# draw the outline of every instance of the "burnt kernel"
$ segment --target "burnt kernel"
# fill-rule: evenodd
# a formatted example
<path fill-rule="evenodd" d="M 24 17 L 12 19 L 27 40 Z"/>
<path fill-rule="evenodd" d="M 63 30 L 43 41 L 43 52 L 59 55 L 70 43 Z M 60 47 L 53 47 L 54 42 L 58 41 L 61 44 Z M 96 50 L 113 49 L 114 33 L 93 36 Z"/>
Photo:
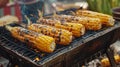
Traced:
<path fill-rule="evenodd" d="M 70 33 L 72 30 L 72 28 L 70 28 Z"/>
<path fill-rule="evenodd" d="M 53 26 L 56 24 L 52 23 L 52 27 Z"/>
<path fill-rule="evenodd" d="M 88 14 L 90 14 L 89 11 Z"/>
<path fill-rule="evenodd" d="M 91 21 L 88 20 L 87 22 L 89 23 Z"/>
<path fill-rule="evenodd" d="M 60 30 L 59 36 L 58 39 L 59 37 L 59 42 L 61 42 L 61 40 L 62 30 Z"/>
<path fill-rule="evenodd" d="M 41 33 L 43 33 L 43 30 L 41 30 Z"/>
<path fill-rule="evenodd" d="M 73 25 L 70 26 L 73 27 Z"/>
<path fill-rule="evenodd" d="M 47 30 L 45 30 L 44 33 L 47 33 Z"/>
<path fill-rule="evenodd" d="M 28 43 L 29 41 L 29 39 L 25 38 L 24 41 Z"/>
<path fill-rule="evenodd" d="M 77 18 L 76 21 L 79 21 Z"/>
<path fill-rule="evenodd" d="M 46 33 L 49 35 L 50 35 L 50 33 Z"/>
<path fill-rule="evenodd" d="M 18 34 L 21 36 L 23 36 L 23 34 L 21 33 Z"/>
<path fill-rule="evenodd" d="M 58 41 L 59 42 L 61 42 L 61 38 L 59 36 Z"/>

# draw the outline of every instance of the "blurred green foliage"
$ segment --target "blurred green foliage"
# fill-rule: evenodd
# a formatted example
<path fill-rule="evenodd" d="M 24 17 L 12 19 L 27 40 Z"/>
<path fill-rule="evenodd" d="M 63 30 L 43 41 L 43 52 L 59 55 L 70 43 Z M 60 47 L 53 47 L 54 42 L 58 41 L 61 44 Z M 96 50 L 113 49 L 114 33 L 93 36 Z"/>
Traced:
<path fill-rule="evenodd" d="M 120 5 L 120 0 L 85 0 L 88 2 L 89 8 L 90 10 L 99 12 L 107 14 L 112 15 L 112 8 L 117 7 L 119 7 Z"/>

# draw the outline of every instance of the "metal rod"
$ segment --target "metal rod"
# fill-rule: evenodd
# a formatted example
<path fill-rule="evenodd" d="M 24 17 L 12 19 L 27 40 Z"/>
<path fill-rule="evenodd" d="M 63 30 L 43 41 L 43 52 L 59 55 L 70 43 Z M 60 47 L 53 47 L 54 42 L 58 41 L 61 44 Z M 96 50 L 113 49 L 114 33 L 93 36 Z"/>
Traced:
<path fill-rule="evenodd" d="M 111 67 L 117 67 L 114 57 L 114 54 L 110 48 L 109 47 L 106 51 L 106 54 L 110 62 Z"/>

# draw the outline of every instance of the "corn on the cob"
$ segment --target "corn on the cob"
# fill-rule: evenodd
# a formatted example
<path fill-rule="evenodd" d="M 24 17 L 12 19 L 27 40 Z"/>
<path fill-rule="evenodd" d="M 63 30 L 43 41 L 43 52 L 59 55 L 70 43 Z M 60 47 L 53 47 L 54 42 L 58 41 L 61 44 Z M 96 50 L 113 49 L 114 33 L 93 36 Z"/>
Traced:
<path fill-rule="evenodd" d="M 66 30 L 62 29 L 60 29 L 46 25 L 38 24 L 30 24 L 32 25 L 28 26 L 28 29 L 39 33 L 43 33 L 42 34 L 50 36 L 54 38 L 57 44 L 66 45 L 68 45 L 72 40 L 72 33 Z"/>
<path fill-rule="evenodd" d="M 55 40 L 51 37 L 41 34 L 36 33 L 32 31 L 30 31 L 24 28 L 20 27 L 16 27 L 6 26 L 6 29 L 10 31 L 13 37 L 23 42 L 31 44 L 29 45 L 32 46 L 32 47 L 38 49 L 36 50 L 41 51 L 49 53 L 53 52 L 55 48 L 56 44 L 55 45 Z"/>
<path fill-rule="evenodd" d="M 114 21 L 115 21 L 112 16 L 100 13 L 86 10 L 78 10 L 77 12 L 76 10 L 76 15 L 79 16 L 83 16 L 95 18 L 99 18 L 101 20 L 102 24 L 106 25 L 107 26 L 113 26 L 114 25 Z"/>
<path fill-rule="evenodd" d="M 5 16 L 0 18 L 0 26 L 5 26 L 3 25 L 9 24 L 14 22 L 18 22 L 20 20 L 15 16 L 7 15 Z"/>
<path fill-rule="evenodd" d="M 87 30 L 97 30 L 101 29 L 102 25 L 100 21 L 100 19 L 96 18 L 84 17 L 80 17 L 68 15 L 57 15 L 55 18 L 55 19 L 65 21 L 69 23 L 79 23 L 84 25 Z"/>
<path fill-rule="evenodd" d="M 45 24 L 53 26 L 57 28 L 64 29 L 69 31 L 72 32 L 73 36 L 78 37 L 79 37 L 85 33 L 85 27 L 81 24 L 74 23 L 70 23 L 60 22 L 59 20 L 45 19 L 39 19 L 38 22 L 42 24 Z"/>

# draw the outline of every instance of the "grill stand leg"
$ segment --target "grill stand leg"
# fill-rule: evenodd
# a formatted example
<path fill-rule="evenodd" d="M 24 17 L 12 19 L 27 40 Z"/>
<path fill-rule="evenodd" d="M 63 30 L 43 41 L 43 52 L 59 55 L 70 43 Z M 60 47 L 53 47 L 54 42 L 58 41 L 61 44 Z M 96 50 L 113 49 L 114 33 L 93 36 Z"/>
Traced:
<path fill-rule="evenodd" d="M 7 66 L 8 67 L 15 67 L 15 64 L 10 62 L 9 63 Z"/>
<path fill-rule="evenodd" d="M 7 66 L 8 67 L 24 67 L 20 62 L 16 63 L 18 61 L 14 61 L 14 58 L 12 61 L 11 60 Z"/>
<path fill-rule="evenodd" d="M 110 62 L 111 66 L 112 67 L 117 67 L 114 57 L 114 55 L 113 51 L 109 48 L 106 50 L 106 54 Z"/>

